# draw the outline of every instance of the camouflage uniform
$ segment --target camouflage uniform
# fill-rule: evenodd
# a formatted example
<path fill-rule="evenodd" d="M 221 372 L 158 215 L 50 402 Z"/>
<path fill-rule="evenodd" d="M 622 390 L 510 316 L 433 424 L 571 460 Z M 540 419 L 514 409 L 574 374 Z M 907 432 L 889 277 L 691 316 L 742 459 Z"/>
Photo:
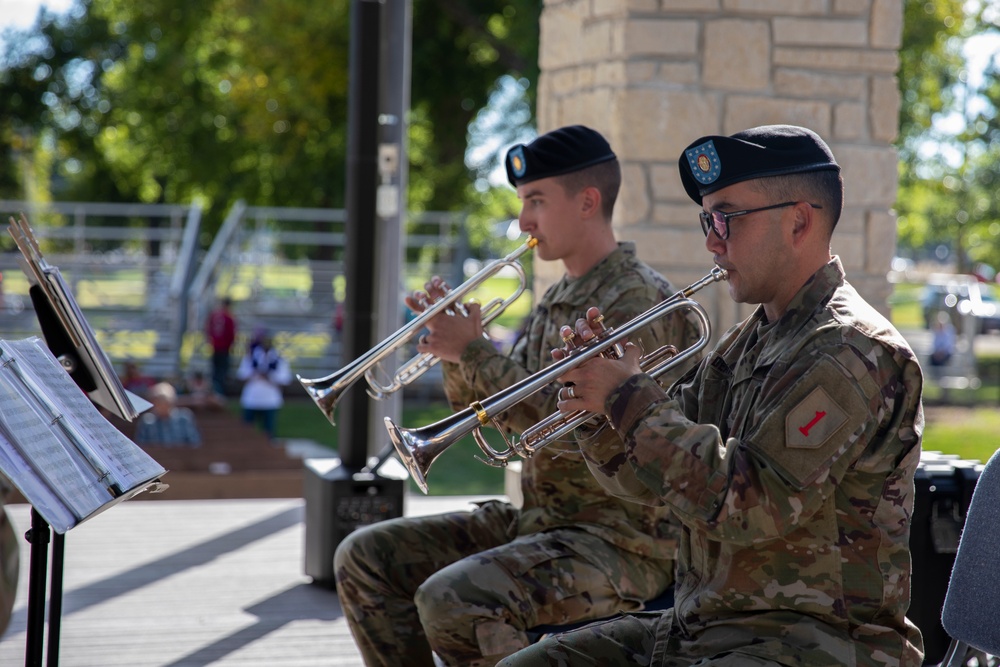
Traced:
<path fill-rule="evenodd" d="M 642 609 L 643 601 L 658 596 L 672 583 L 677 540 L 664 508 L 636 505 L 614 498 L 602 489 L 584 465 L 575 443 L 554 443 L 524 463 L 522 475 L 523 508 L 519 510 L 507 503 L 489 502 L 474 511 L 431 517 L 386 521 L 354 531 L 336 550 L 335 569 L 341 604 L 367 664 L 431 664 L 430 646 L 447 664 L 487 665 L 529 643 L 525 630 L 538 625 L 597 618 L 623 610 Z M 468 345 L 459 364 L 444 364 L 445 389 L 454 408 L 491 396 L 552 362 L 551 350 L 563 345 L 558 328 L 583 316 L 588 306 L 600 305 L 609 325 L 622 324 L 675 292 L 671 285 L 635 257 L 633 243 L 621 246 L 578 280 L 564 278 L 547 291 L 531 314 L 509 357 L 502 355 L 485 339 Z M 698 339 L 700 332 L 693 316 L 677 313 L 650 326 L 641 336 L 648 352 L 668 341 L 682 348 Z M 503 416 L 506 431 L 518 433 L 556 411 L 557 387 L 548 387 Z M 610 428 L 577 436 L 600 442 L 621 439 Z"/>
<path fill-rule="evenodd" d="M 917 628 L 903 617 L 910 601 L 909 525 L 922 426 L 921 371 L 905 340 L 846 283 L 839 259 L 834 259 L 809 280 L 776 323 L 767 322 L 762 309 L 726 334 L 711 355 L 667 393 L 644 376 L 634 376 L 607 399 L 612 421 L 625 435 L 626 447 L 602 446 L 587 450 L 588 463 L 612 493 L 641 502 L 666 501 L 683 524 L 674 608 L 663 615 L 639 614 L 549 639 L 503 661 L 503 665 L 609 664 L 680 665 L 776 664 L 785 665 L 921 665 L 922 642 Z"/>

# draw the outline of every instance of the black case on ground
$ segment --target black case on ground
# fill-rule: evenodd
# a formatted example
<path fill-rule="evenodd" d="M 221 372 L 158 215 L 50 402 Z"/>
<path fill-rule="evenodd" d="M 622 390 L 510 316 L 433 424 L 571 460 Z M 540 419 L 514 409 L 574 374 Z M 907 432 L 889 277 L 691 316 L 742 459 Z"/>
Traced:
<path fill-rule="evenodd" d="M 934 451 L 924 451 L 915 477 L 915 493 L 910 542 L 912 560 L 911 603 L 907 616 L 921 630 L 925 651 L 925 665 L 939 663 L 946 653 L 950 640 L 941 623 L 941 613 L 947 588 L 967 510 L 983 464 Z"/>
<path fill-rule="evenodd" d="M 361 526 L 403 516 L 404 508 L 405 475 L 391 477 L 380 473 L 361 475 L 354 475 L 340 466 L 340 459 L 306 459 L 304 463 L 305 537 L 305 574 L 311 577 L 313 584 L 330 588 L 335 587 L 333 559 L 336 548 L 350 532 Z"/>

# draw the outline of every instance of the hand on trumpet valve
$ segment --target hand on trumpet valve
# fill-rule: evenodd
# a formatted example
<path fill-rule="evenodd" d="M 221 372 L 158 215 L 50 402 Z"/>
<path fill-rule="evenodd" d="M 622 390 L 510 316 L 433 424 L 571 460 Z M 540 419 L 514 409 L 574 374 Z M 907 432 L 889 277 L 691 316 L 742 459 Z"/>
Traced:
<path fill-rule="evenodd" d="M 564 358 L 573 350 L 585 344 L 607 329 L 603 325 L 604 318 L 597 307 L 591 307 L 587 312 L 587 319 L 581 318 L 577 320 L 577 329 L 565 324 L 560 330 L 560 334 L 565 347 L 552 350 L 552 357 L 557 360 Z"/>
<path fill-rule="evenodd" d="M 416 290 L 404 298 L 404 302 L 414 313 L 419 314 L 423 312 L 429 307 L 446 295 L 450 289 L 446 282 L 441 278 L 437 276 L 433 276 L 424 286 L 425 291 Z"/>
<path fill-rule="evenodd" d="M 611 357 L 599 355 L 571 369 L 559 379 L 565 385 L 558 393 L 558 409 L 564 412 L 583 411 L 606 414 L 605 404 L 607 397 L 631 376 L 642 372 L 640 364 L 641 351 L 639 347 L 627 342 L 622 349 L 622 354 Z M 604 331 L 603 318 L 597 308 L 590 308 L 587 313 L 587 318 L 578 319 L 575 329 L 565 325 L 560 331 L 560 335 L 573 341 L 576 346 L 586 345 Z M 553 357 L 557 360 L 569 355 L 570 348 L 553 349 Z"/>
<path fill-rule="evenodd" d="M 418 339 L 417 348 L 418 352 L 431 354 L 445 361 L 458 363 L 466 347 L 477 338 L 482 338 L 484 334 L 481 315 L 481 308 L 478 303 L 470 302 L 458 313 L 443 313 L 432 318 L 426 323 L 427 332 Z"/>

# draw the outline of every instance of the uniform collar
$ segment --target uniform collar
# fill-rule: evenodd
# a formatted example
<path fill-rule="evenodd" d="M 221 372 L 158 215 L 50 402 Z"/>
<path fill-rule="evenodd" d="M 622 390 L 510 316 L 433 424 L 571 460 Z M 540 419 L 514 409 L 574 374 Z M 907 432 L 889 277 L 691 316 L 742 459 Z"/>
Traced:
<path fill-rule="evenodd" d="M 571 303 L 580 303 L 614 280 L 619 271 L 621 263 L 636 256 L 636 247 L 634 242 L 626 241 L 617 243 L 617 248 L 600 261 L 585 274 L 574 279 L 564 274 L 562 278 L 552 286 L 552 303 L 566 302 Z"/>
<path fill-rule="evenodd" d="M 756 323 L 774 331 L 781 337 L 792 335 L 809 322 L 813 315 L 827 304 L 836 290 L 845 284 L 846 276 L 839 256 L 833 256 L 830 261 L 813 274 L 792 298 L 781 317 L 777 323 L 768 323 L 762 306 L 758 306 L 752 317 Z"/>

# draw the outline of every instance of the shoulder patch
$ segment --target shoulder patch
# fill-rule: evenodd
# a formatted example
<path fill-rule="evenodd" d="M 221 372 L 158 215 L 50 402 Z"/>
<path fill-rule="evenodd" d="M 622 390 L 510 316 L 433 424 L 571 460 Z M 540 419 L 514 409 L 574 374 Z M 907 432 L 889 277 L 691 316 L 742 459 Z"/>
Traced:
<path fill-rule="evenodd" d="M 785 428 L 785 441 L 786 447 L 800 449 L 816 449 L 821 447 L 832 435 L 836 433 L 846 420 L 846 413 L 833 400 L 822 387 L 816 387 L 787 414 Z"/>
<path fill-rule="evenodd" d="M 808 368 L 789 369 L 789 373 L 801 373 L 792 382 L 776 392 L 770 401 L 756 407 L 765 415 L 744 440 L 749 449 L 764 460 L 796 488 L 800 489 L 830 472 L 832 466 L 852 449 L 869 426 L 874 427 L 872 409 L 858 381 L 838 362 L 828 356 L 821 356 Z"/>

